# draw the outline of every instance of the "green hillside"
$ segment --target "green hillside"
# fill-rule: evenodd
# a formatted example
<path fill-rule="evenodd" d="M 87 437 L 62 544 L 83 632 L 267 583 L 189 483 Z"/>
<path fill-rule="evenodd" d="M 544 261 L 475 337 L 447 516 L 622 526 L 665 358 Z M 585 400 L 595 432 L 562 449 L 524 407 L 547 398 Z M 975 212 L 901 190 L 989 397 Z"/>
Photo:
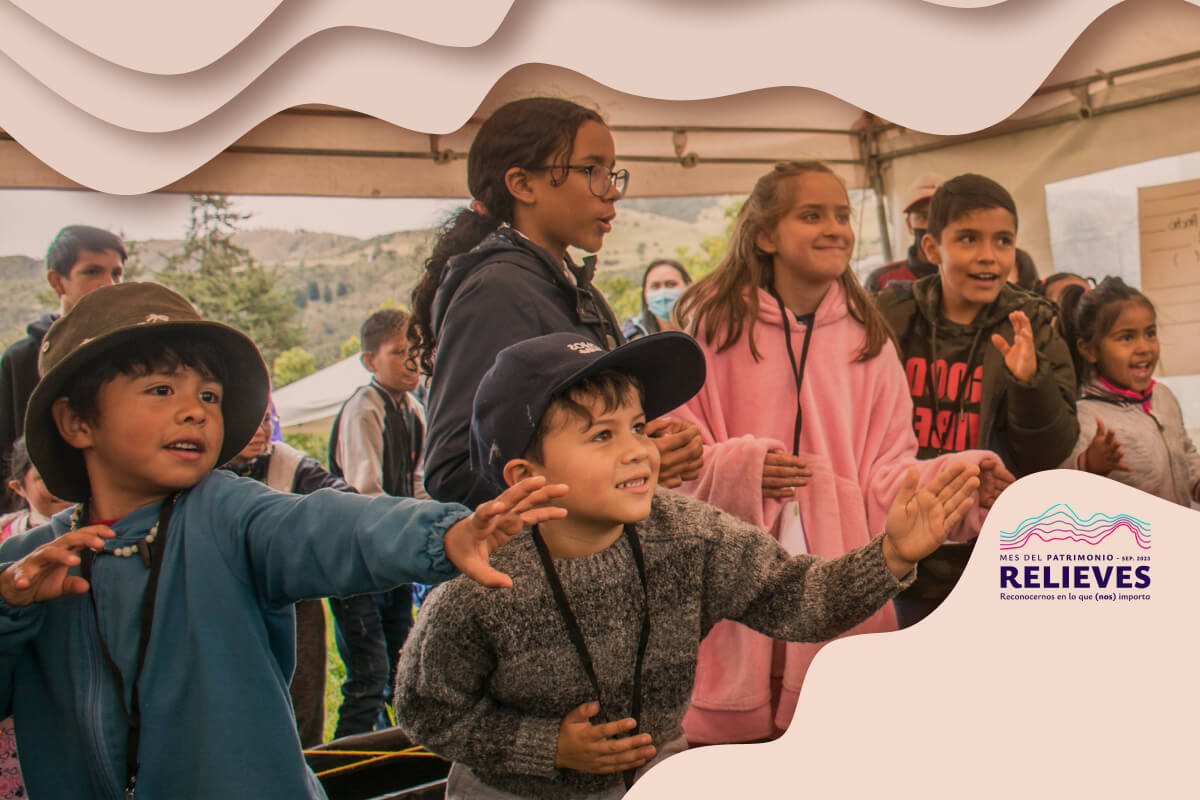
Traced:
<path fill-rule="evenodd" d="M 284 287 L 300 308 L 305 334 L 304 347 L 316 357 L 319 366 L 337 360 L 342 343 L 356 334 L 366 314 L 388 301 L 405 306 L 431 247 L 434 230 L 396 232 L 365 239 L 318 232 L 248 229 L 234 235 L 235 243 L 248 249 L 257 261 L 277 269 Z M 686 204 L 673 200 L 620 203 L 616 223 L 597 262 L 601 276 L 621 275 L 639 278 L 646 262 L 658 256 L 674 257 L 679 247 L 695 248 L 703 237 L 719 233 L 725 226 L 723 198 L 690 199 Z M 0 257 L 0 275 L 7 290 L 0 299 L 0 343 L 5 345 L 24 334 L 24 325 L 52 307 L 42 261 L 20 256 Z M 137 279 L 152 279 L 165 263 L 166 256 L 182 247 L 179 240 L 153 240 L 131 243 L 138 262 Z M 666 203 L 661 214 L 653 212 L 654 202 Z"/>

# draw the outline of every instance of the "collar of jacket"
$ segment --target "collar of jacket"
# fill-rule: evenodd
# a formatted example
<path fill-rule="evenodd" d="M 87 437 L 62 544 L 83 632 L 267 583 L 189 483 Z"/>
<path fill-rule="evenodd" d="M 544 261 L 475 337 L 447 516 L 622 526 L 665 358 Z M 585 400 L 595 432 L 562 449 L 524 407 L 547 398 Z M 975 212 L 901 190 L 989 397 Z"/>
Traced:
<path fill-rule="evenodd" d="M 848 314 L 848 310 L 844 290 L 839 281 L 834 281 L 814 312 L 814 328 L 836 323 Z M 760 287 L 757 291 L 758 312 L 757 321 L 761 324 L 779 328 L 783 328 L 783 319 L 778 302 L 772 294 Z M 794 332 L 799 330 L 794 315 L 789 326 Z"/>

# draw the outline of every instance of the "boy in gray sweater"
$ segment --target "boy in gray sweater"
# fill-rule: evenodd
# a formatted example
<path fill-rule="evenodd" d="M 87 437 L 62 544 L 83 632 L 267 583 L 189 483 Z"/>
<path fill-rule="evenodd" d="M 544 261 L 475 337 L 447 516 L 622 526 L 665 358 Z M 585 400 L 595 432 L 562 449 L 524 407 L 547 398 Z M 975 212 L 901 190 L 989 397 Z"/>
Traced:
<path fill-rule="evenodd" d="M 415 741 L 454 761 L 447 786 L 447 798 L 620 798 L 643 768 L 685 748 L 681 724 L 690 697 L 700 641 L 718 620 L 731 618 L 773 637 L 797 641 L 824 641 L 855 626 L 913 580 L 915 563 L 937 547 L 971 504 L 978 468 L 957 463 L 918 490 L 916 470 L 910 471 L 880 537 L 836 560 L 788 554 L 767 533 L 699 501 L 657 487 L 658 451 L 644 433 L 646 421 L 682 404 L 701 387 L 705 373 L 704 355 L 690 337 L 679 333 L 660 333 L 607 352 L 576 334 L 562 333 L 531 339 L 502 350 L 476 394 L 471 433 L 472 467 L 499 488 L 536 474 L 570 487 L 559 501 L 568 516 L 543 523 L 499 550 L 492 561 L 514 580 L 509 589 L 488 589 L 465 580 L 452 580 L 429 595 L 403 653 L 395 692 L 398 722 Z"/>

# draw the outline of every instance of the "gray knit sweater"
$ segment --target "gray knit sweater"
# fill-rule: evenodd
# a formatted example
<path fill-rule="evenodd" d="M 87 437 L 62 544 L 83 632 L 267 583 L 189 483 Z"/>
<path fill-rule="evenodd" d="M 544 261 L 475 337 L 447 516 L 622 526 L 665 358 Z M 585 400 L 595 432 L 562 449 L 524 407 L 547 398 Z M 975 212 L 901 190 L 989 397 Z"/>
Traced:
<path fill-rule="evenodd" d="M 621 775 L 594 775 L 554 767 L 559 725 L 570 709 L 596 698 L 560 616 L 530 536 L 520 536 L 494 554 L 493 565 L 513 577 L 512 589 L 489 589 L 464 578 L 453 579 L 430 594 L 403 650 L 396 686 L 397 722 L 414 741 L 469 767 L 483 782 L 505 791 L 530 798 L 570 798 L 620 787 Z M 861 622 L 913 579 L 898 582 L 885 566 L 880 537 L 834 561 L 801 554 L 791 558 L 769 534 L 713 507 L 671 491 L 658 490 L 649 517 L 636 526 L 643 546 L 652 626 L 643 669 L 643 703 L 639 729 L 660 746 L 682 735 L 681 723 L 689 702 L 701 639 L 721 619 L 734 619 L 772 637 L 796 641 L 825 641 Z M 591 655 L 601 690 L 598 724 L 629 716 L 643 592 L 626 538 L 601 552 L 576 559 L 554 559 L 556 568 Z"/>

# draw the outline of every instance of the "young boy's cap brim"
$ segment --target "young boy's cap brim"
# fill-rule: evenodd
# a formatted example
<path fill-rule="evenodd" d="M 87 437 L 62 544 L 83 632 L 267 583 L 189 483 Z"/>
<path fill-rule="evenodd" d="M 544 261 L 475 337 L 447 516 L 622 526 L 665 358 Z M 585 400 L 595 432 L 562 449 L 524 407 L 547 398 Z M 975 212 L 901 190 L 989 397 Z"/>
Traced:
<path fill-rule="evenodd" d="M 41 377 L 30 398 L 25 418 L 25 436 L 29 455 L 51 494 L 66 501 L 83 502 L 91 493 L 82 453 L 61 438 L 50 410 L 79 369 L 114 348 L 144 336 L 156 336 L 168 332 L 211 342 L 221 355 L 228 376 L 222 391 L 223 442 L 217 465 L 231 460 L 254 435 L 266 408 L 269 389 L 268 372 L 256 345 L 246 335 L 224 324 L 203 319 L 184 297 L 158 284 L 133 282 L 100 288 L 82 297 L 77 304 L 50 327 L 43 340 L 39 363 Z"/>
<path fill-rule="evenodd" d="M 502 350 L 481 382 L 474 399 L 470 443 L 472 470 L 489 480 L 497 490 L 505 488 L 502 473 L 506 462 L 524 456 L 552 399 L 587 378 L 609 370 L 631 374 L 643 385 L 643 410 L 648 421 L 688 402 L 703 385 L 707 374 L 704 353 L 690 335 L 671 330 L 640 338 L 609 351 L 575 333 L 555 333 L 520 342 Z"/>

